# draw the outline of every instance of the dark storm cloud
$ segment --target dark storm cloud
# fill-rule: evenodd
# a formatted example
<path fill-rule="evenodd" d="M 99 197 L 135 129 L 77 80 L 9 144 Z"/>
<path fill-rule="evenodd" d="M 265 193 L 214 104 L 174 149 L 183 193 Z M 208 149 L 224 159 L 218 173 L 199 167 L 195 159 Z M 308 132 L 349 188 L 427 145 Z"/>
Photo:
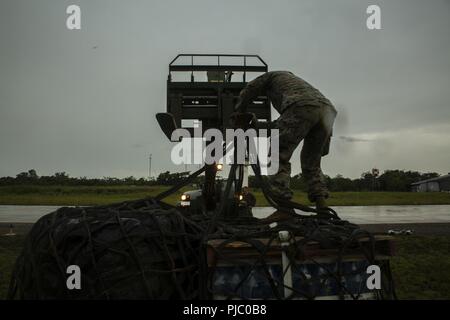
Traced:
<path fill-rule="evenodd" d="M 181 170 L 170 163 L 170 144 L 157 125 L 153 115 L 166 107 L 165 85 L 168 63 L 177 53 L 258 53 L 267 61 L 271 70 L 291 70 L 316 86 L 337 106 L 339 112 L 333 135 L 377 141 L 373 143 L 349 143 L 344 139 L 334 139 L 330 155 L 323 160 L 325 173 L 356 176 L 377 163 L 380 169 L 403 168 L 448 173 L 450 131 L 448 127 L 450 116 L 450 36 L 450 5 L 448 1 L 375 1 L 381 6 L 382 30 L 370 31 L 365 27 L 366 7 L 374 1 L 347 0 L 269 1 L 219 1 L 211 0 L 181 1 L 121 1 L 117 0 L 77 1 L 42 0 L 38 1 L 1 0 L 0 9 L 0 175 L 12 175 L 22 170 L 34 168 L 42 175 L 64 170 L 75 176 L 146 176 L 149 153 L 153 155 L 153 171 Z M 69 4 L 80 4 L 82 12 L 82 30 L 70 31 L 65 28 L 66 8 Z M 293 158 L 293 168 L 299 168 L 298 149 Z M 432 160 L 427 153 L 433 153 Z"/>

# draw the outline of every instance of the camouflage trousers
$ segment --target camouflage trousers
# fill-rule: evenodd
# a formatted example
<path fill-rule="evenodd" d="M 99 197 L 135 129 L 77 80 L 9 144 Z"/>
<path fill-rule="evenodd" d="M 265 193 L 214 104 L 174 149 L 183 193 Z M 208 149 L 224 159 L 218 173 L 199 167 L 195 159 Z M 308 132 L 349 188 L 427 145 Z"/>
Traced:
<path fill-rule="evenodd" d="M 321 157 L 328 154 L 333 125 L 337 112 L 331 104 L 303 104 L 292 105 L 287 108 L 275 122 L 275 126 L 279 131 L 279 169 L 277 174 L 269 177 L 272 190 L 276 195 L 287 199 L 292 198 L 293 192 L 289 189 L 291 170 L 291 165 L 290 160 L 293 153 L 302 140 L 304 140 L 303 147 L 301 153 L 301 164 L 302 172 L 308 186 L 308 199 L 314 203 L 317 197 L 328 198 L 328 192 L 321 169 Z"/>

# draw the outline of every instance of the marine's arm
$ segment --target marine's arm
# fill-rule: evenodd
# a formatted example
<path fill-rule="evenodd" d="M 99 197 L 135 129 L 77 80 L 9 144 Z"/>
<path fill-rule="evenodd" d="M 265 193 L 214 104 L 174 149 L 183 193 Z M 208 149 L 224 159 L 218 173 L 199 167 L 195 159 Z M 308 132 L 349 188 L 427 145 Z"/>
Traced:
<path fill-rule="evenodd" d="M 249 104 L 257 97 L 262 94 L 266 91 L 269 80 L 271 73 L 267 72 L 260 76 L 249 82 L 246 86 L 240 93 L 238 102 L 235 107 L 235 111 L 244 112 Z"/>

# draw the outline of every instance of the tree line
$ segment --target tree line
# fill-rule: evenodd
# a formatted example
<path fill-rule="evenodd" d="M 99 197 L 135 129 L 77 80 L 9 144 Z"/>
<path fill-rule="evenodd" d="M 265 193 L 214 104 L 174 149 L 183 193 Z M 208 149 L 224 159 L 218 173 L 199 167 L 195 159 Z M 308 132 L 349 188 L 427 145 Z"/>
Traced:
<path fill-rule="evenodd" d="M 48 176 L 39 176 L 36 171 L 36 170 L 32 169 L 27 171 L 19 173 L 14 177 L 0 177 L 0 185 L 4 186 L 11 185 L 48 185 L 85 186 L 120 186 L 135 185 L 139 186 L 152 185 L 173 185 L 178 183 L 189 176 L 190 172 L 172 173 L 168 171 L 160 173 L 157 178 L 138 178 L 131 176 L 123 178 L 109 177 L 98 178 L 76 177 L 72 177 L 65 172 L 56 172 L 55 174 Z"/>
<path fill-rule="evenodd" d="M 326 175 L 324 177 L 326 183 L 330 191 L 393 191 L 404 192 L 411 191 L 411 184 L 419 181 L 437 177 L 440 175 L 434 172 L 428 173 L 422 173 L 415 171 L 393 170 L 386 170 L 381 175 L 375 174 L 369 171 L 362 173 L 360 177 L 355 179 L 348 178 L 338 175 L 332 178 Z M 304 177 L 301 173 L 291 177 L 291 188 L 296 190 L 307 191 L 307 185 Z M 257 179 L 251 178 L 249 180 L 255 180 Z M 252 184 L 256 186 L 256 181 Z"/>
<path fill-rule="evenodd" d="M 168 171 L 162 172 L 155 178 L 136 178 L 132 176 L 124 178 L 105 177 L 101 178 L 71 177 L 65 172 L 58 172 L 50 176 L 38 176 L 36 170 L 32 169 L 25 172 L 21 172 L 14 177 L 0 177 L 0 185 L 64 185 L 75 186 L 79 185 L 88 186 L 111 186 L 118 185 L 122 186 L 131 185 L 145 186 L 154 185 L 174 185 L 183 181 L 191 172 L 178 172 L 172 173 Z M 393 170 L 387 170 L 380 174 L 374 173 L 370 171 L 362 173 L 360 177 L 355 179 L 348 178 L 338 175 L 334 177 L 324 176 L 326 183 L 331 191 L 411 191 L 411 183 L 427 179 L 438 177 L 440 175 L 434 172 L 428 173 L 422 173 L 415 171 Z M 302 174 L 298 174 L 291 177 L 291 188 L 302 191 L 306 191 L 307 187 L 306 182 Z M 250 175 L 249 180 L 250 187 L 258 188 L 259 186 L 255 177 Z M 203 177 L 197 177 L 195 183 L 200 184 Z"/>

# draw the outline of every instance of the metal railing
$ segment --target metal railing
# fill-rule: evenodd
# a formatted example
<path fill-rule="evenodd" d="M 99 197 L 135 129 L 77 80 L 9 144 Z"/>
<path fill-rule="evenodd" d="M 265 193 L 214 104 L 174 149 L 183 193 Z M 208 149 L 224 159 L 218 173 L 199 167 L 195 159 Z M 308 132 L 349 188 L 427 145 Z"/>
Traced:
<path fill-rule="evenodd" d="M 247 72 L 268 72 L 268 67 L 265 61 L 258 55 L 229 54 L 179 54 L 169 63 L 169 76 L 171 72 L 183 72 L 206 71 L 217 71 L 228 72 L 233 71 L 240 72 L 244 72 L 243 78 L 245 82 Z M 217 64 L 198 64 L 194 63 L 194 58 L 203 58 L 206 57 L 217 57 Z M 221 57 L 226 58 L 242 58 L 242 64 L 225 64 L 221 63 Z M 176 64 L 177 60 L 183 57 L 190 57 L 191 63 L 189 64 Z M 257 65 L 253 64 L 248 64 L 248 58 L 256 58 L 259 62 Z"/>

